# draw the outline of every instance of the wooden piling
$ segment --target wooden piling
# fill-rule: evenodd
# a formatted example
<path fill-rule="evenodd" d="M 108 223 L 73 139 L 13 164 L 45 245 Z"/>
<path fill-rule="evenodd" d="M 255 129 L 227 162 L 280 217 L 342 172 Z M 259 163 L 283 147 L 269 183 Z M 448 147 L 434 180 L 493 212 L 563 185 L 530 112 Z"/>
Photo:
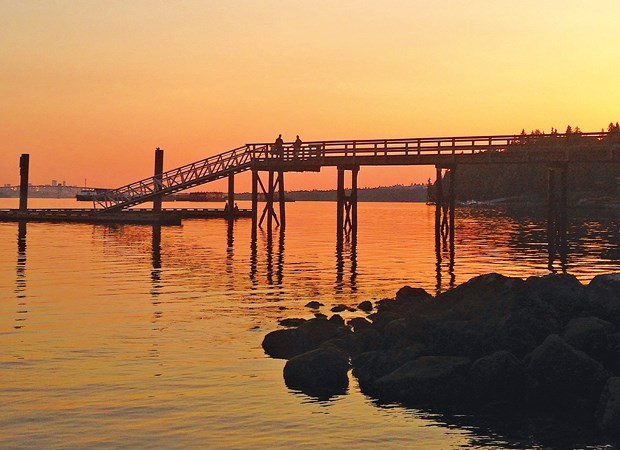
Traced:
<path fill-rule="evenodd" d="M 161 148 L 156 148 L 155 152 L 154 175 L 154 189 L 159 192 L 162 188 L 163 161 L 164 156 L 164 152 Z M 162 208 L 162 195 L 160 194 L 153 197 L 153 211 L 159 213 L 161 212 Z"/>
<path fill-rule="evenodd" d="M 20 158 L 20 192 L 19 211 L 25 211 L 29 208 L 27 206 L 28 200 L 28 195 L 29 173 L 29 154 L 22 154 Z"/>
<path fill-rule="evenodd" d="M 228 192 L 227 196 L 228 214 L 229 219 L 233 219 L 235 216 L 234 203 L 235 205 L 234 180 L 234 173 L 230 173 L 228 176 Z"/>

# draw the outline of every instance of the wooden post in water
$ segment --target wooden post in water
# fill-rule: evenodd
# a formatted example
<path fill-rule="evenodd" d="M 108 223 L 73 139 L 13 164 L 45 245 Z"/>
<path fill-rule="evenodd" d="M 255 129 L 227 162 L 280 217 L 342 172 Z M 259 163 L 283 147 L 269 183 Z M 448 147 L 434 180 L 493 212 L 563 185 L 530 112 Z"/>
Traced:
<path fill-rule="evenodd" d="M 441 240 L 441 221 L 443 202 L 443 189 L 442 170 L 441 166 L 437 165 L 436 168 L 435 199 L 435 238 L 436 248 L 440 250 Z"/>
<path fill-rule="evenodd" d="M 234 173 L 230 173 L 228 176 L 228 193 L 227 197 L 228 215 L 228 220 L 235 218 L 234 202 L 235 204 L 234 185 Z"/>
<path fill-rule="evenodd" d="M 555 256 L 556 232 L 556 218 L 555 179 L 555 171 L 553 167 L 548 167 L 547 194 L 547 228 L 548 250 L 550 261 L 550 265 Z"/>
<path fill-rule="evenodd" d="M 258 170 L 252 170 L 252 241 L 255 242 L 257 234 L 258 222 Z"/>
<path fill-rule="evenodd" d="M 268 180 L 269 185 L 267 195 L 267 206 L 266 204 L 267 212 L 267 226 L 268 230 L 272 230 L 274 211 L 273 207 L 274 195 L 274 171 L 269 169 Z"/>
<path fill-rule="evenodd" d="M 452 250 L 454 246 L 454 237 L 455 215 L 455 196 L 456 188 L 455 184 L 456 180 L 456 166 L 451 166 L 449 172 L 450 176 L 449 191 L 449 239 Z"/>
<path fill-rule="evenodd" d="M 337 185 L 337 242 L 341 244 L 343 240 L 344 224 L 345 193 L 344 184 L 344 169 L 338 166 Z"/>
<path fill-rule="evenodd" d="M 29 154 L 22 154 L 20 157 L 20 192 L 19 211 L 27 211 L 28 195 L 29 166 Z"/>
<path fill-rule="evenodd" d="M 352 205 L 351 207 L 352 217 L 352 227 L 353 239 L 356 239 L 358 222 L 357 217 L 357 206 L 358 201 L 357 184 L 357 179 L 359 170 L 359 166 L 355 166 L 352 170 L 352 183 L 350 201 Z"/>
<path fill-rule="evenodd" d="M 154 187 L 155 191 L 160 191 L 162 188 L 162 181 L 163 165 L 164 151 L 158 147 L 155 151 L 154 178 Z M 160 194 L 153 197 L 153 212 L 161 213 L 162 205 L 162 195 Z"/>
<path fill-rule="evenodd" d="M 278 173 L 278 179 L 279 191 L 278 195 L 279 203 L 280 225 L 282 231 L 284 230 L 286 225 L 285 210 L 285 198 L 284 177 L 284 173 L 281 169 Z"/>
<path fill-rule="evenodd" d="M 564 164 L 559 170 L 560 182 L 559 202 L 558 206 L 559 210 L 559 225 L 558 229 L 560 244 L 560 250 L 561 256 L 566 253 L 567 248 L 567 176 L 567 169 Z"/>

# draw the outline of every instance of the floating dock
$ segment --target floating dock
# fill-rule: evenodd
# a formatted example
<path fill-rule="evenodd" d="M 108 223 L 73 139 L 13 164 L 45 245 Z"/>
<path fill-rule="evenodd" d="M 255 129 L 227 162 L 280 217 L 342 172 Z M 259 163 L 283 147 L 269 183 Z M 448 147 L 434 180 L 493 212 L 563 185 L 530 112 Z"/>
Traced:
<path fill-rule="evenodd" d="M 55 209 L 29 209 L 25 210 L 15 209 L 0 209 L 0 221 L 70 222 L 77 223 L 117 223 L 140 224 L 181 225 L 182 219 L 231 218 L 231 212 L 224 209 L 210 208 L 181 208 L 163 209 L 158 212 L 148 209 L 131 209 L 114 212 L 104 213 L 91 209 L 59 208 Z M 240 209 L 233 212 L 232 218 L 252 217 L 252 210 L 246 209 Z"/>

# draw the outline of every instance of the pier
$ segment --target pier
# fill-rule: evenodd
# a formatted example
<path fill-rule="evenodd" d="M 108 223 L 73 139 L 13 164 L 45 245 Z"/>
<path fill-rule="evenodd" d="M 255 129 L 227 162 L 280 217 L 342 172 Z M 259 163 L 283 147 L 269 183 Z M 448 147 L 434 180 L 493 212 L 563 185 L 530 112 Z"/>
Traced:
<path fill-rule="evenodd" d="M 257 229 L 265 227 L 269 230 L 286 227 L 285 176 L 286 172 L 318 172 L 324 167 L 335 167 L 337 171 L 337 240 L 341 245 L 344 239 L 355 239 L 357 232 L 357 178 L 362 166 L 409 166 L 430 165 L 436 168 L 434 200 L 436 211 L 436 246 L 454 241 L 456 196 L 458 192 L 457 177 L 459 165 L 492 164 L 536 164 L 548 167 L 548 231 L 550 252 L 562 251 L 566 246 L 566 227 L 567 169 L 570 165 L 594 163 L 620 164 L 620 140 L 617 132 L 595 132 L 574 134 L 503 135 L 392 139 L 318 141 L 307 142 L 297 147 L 292 143 L 285 143 L 279 148 L 270 143 L 248 144 L 171 170 L 163 171 L 163 149 L 155 149 L 155 175 L 106 192 L 102 199 L 95 202 L 93 210 L 76 212 L 57 210 L 27 210 L 27 196 L 20 196 L 20 210 L 2 211 L 1 220 L 75 220 L 111 222 L 140 220 L 165 223 L 185 217 L 222 217 L 232 220 L 238 217 L 252 217 L 254 237 Z M 227 207 L 219 212 L 171 212 L 161 208 L 161 197 L 223 178 L 228 178 Z M 240 211 L 235 208 L 235 174 L 252 171 L 252 210 Z M 24 154 L 20 163 L 22 189 L 28 178 L 28 158 Z M 153 209 L 136 212 L 134 206 L 152 201 Z M 259 211 L 259 199 L 264 199 L 262 211 Z M 350 180 L 350 188 L 344 187 L 347 176 Z"/>

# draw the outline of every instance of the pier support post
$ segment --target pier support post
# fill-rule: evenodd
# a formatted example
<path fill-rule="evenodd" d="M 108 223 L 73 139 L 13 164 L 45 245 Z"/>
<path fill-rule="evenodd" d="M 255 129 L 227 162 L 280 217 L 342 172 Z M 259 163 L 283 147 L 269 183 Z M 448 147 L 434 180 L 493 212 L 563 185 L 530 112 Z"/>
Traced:
<path fill-rule="evenodd" d="M 234 173 L 230 173 L 228 176 L 228 192 L 227 196 L 228 216 L 229 221 L 235 217 L 235 211 L 234 204 L 235 206 L 234 179 Z"/>
<path fill-rule="evenodd" d="M 252 196 L 251 200 L 252 204 L 252 241 L 256 242 L 258 223 L 258 187 L 259 179 L 257 170 L 252 170 Z"/>
<path fill-rule="evenodd" d="M 154 178 L 154 187 L 156 191 L 160 191 L 163 187 L 162 183 L 163 165 L 164 151 L 158 147 L 155 151 Z M 158 213 L 161 212 L 162 206 L 162 196 L 163 195 L 159 194 L 154 197 L 153 202 L 153 211 Z"/>
<path fill-rule="evenodd" d="M 286 199 L 285 198 L 284 177 L 284 173 L 281 169 L 278 173 L 278 179 L 277 183 L 279 187 L 278 196 L 279 205 L 280 221 L 280 227 L 282 231 L 285 229 L 286 225 L 285 207 L 285 203 Z"/>
<path fill-rule="evenodd" d="M 20 157 L 20 192 L 19 211 L 27 211 L 28 195 L 29 173 L 29 154 L 22 154 Z"/>
<path fill-rule="evenodd" d="M 353 236 L 353 239 L 356 239 L 357 229 L 357 202 L 358 198 L 357 189 L 357 182 L 359 166 L 354 166 L 350 168 L 338 167 L 337 190 L 337 239 L 341 244 L 345 235 L 348 237 Z M 351 170 L 351 190 L 348 196 L 345 188 L 345 170 Z"/>
<path fill-rule="evenodd" d="M 564 266 L 567 252 L 567 170 L 566 165 L 561 164 L 548 167 L 547 192 L 547 229 L 549 264 L 549 268 L 552 269 L 554 259 L 559 256 L 562 264 Z"/>
<path fill-rule="evenodd" d="M 267 227 L 270 231 L 273 227 L 274 222 L 277 227 L 282 227 L 282 221 L 284 218 L 285 209 L 284 194 L 284 176 L 283 171 L 278 171 L 278 175 L 276 177 L 275 170 L 269 170 L 268 175 L 268 185 L 266 189 L 257 172 L 256 179 L 257 188 L 260 187 L 265 198 L 266 203 L 257 226 L 263 228 L 261 227 L 266 217 L 267 221 Z M 276 199 L 276 192 L 278 192 L 278 200 L 280 203 L 279 213 L 280 219 L 276 213 L 274 206 L 274 203 Z M 256 192 L 256 202 L 258 202 L 258 192 Z"/>
<path fill-rule="evenodd" d="M 443 175 L 441 166 L 437 165 L 436 168 L 435 198 L 435 242 L 436 250 L 439 251 L 441 246 L 441 240 L 442 210 L 444 201 L 443 200 Z"/>
<path fill-rule="evenodd" d="M 344 203 L 345 199 L 344 180 L 344 169 L 339 167 L 337 177 L 337 242 L 341 244 L 343 240 L 344 226 Z"/>

